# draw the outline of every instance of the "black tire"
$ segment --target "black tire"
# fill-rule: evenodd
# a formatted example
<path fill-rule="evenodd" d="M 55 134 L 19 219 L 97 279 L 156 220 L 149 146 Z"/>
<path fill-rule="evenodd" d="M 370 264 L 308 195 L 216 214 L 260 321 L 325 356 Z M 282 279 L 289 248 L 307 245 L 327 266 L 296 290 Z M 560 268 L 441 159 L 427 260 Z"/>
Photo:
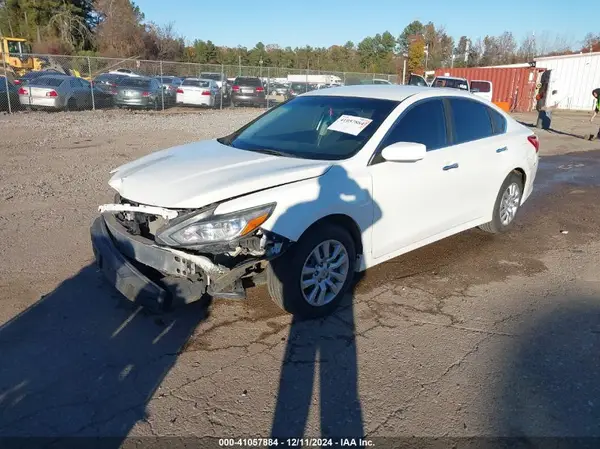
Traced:
<path fill-rule="evenodd" d="M 282 309 L 300 319 L 308 319 L 321 317 L 331 314 L 337 307 L 351 286 L 354 279 L 356 256 L 355 243 L 349 232 L 342 227 L 332 224 L 325 223 L 310 230 L 301 237 L 299 241 L 281 256 L 270 263 L 267 268 L 267 282 L 268 290 L 272 300 Z M 319 306 L 312 305 L 305 299 L 300 286 L 301 273 L 305 262 L 314 249 L 327 240 L 334 240 L 342 244 L 346 250 L 348 258 L 348 271 L 346 279 L 335 297 L 325 305 Z"/>
<path fill-rule="evenodd" d="M 513 225 L 519 210 L 523 192 L 523 179 L 520 173 L 513 172 L 507 176 L 500 189 L 495 202 L 494 207 L 492 221 L 478 227 L 483 231 L 490 233 L 496 234 L 504 232 L 510 229 Z M 501 217 L 501 205 L 503 197 L 512 184 L 516 184 L 519 190 L 518 199 L 518 205 L 512 219 L 506 224 L 503 223 Z"/>

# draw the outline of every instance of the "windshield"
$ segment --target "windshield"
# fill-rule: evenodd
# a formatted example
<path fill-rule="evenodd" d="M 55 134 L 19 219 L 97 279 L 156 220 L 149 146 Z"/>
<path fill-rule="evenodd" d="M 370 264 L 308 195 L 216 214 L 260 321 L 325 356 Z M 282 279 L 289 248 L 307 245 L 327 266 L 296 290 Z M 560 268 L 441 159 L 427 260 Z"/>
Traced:
<path fill-rule="evenodd" d="M 217 81 L 220 81 L 222 77 L 220 73 L 211 73 L 205 72 L 207 73 L 201 73 L 201 75 L 200 76 L 205 79 L 209 79 Z"/>
<path fill-rule="evenodd" d="M 47 86 L 56 87 L 61 85 L 65 80 L 65 78 L 45 77 L 40 77 L 36 79 L 30 83 L 36 86 Z"/>
<path fill-rule="evenodd" d="M 204 80 L 199 80 L 187 79 L 183 81 L 182 86 L 195 86 L 203 88 L 206 88 L 210 87 L 210 81 Z"/>
<path fill-rule="evenodd" d="M 309 96 L 296 98 L 273 109 L 239 131 L 218 141 L 222 143 L 240 149 L 301 158 L 324 160 L 338 160 L 350 157 L 357 153 L 370 138 L 389 114 L 400 103 L 389 100 L 335 96 Z"/>
<path fill-rule="evenodd" d="M 120 80 L 119 84 L 121 85 L 119 86 L 135 87 L 142 88 L 149 88 L 150 86 L 150 81 L 147 79 L 132 77 L 124 77 L 124 79 Z"/>
<path fill-rule="evenodd" d="M 238 77 L 239 78 L 236 78 L 234 83 L 235 85 L 244 86 L 262 87 L 262 83 L 259 78 L 249 77 Z"/>
<path fill-rule="evenodd" d="M 17 41 L 10 41 L 10 39 L 7 43 L 8 47 L 8 52 L 11 54 L 16 54 L 20 53 L 20 49 L 19 42 Z"/>
<path fill-rule="evenodd" d="M 433 87 L 439 87 L 456 88 L 460 89 L 467 90 L 467 81 L 462 79 L 442 78 L 436 78 L 433 84 Z"/>
<path fill-rule="evenodd" d="M 181 80 L 177 79 L 179 78 L 171 77 L 166 77 L 160 78 L 159 76 L 158 80 L 163 84 L 174 84 L 179 85 L 181 84 Z"/>

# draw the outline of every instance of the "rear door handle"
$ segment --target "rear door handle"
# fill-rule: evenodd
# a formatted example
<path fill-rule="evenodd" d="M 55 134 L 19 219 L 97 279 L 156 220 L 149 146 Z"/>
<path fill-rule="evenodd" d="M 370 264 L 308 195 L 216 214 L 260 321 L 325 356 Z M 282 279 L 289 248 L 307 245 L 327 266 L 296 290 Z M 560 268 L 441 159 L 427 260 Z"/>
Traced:
<path fill-rule="evenodd" d="M 496 151 L 496 153 L 500 153 L 506 151 L 507 151 L 508 148 L 505 146 L 506 147 L 498 148 Z"/>
<path fill-rule="evenodd" d="M 443 170 L 446 171 L 453 169 L 457 169 L 459 167 L 458 163 L 452 163 L 454 164 L 447 165 L 443 167 Z"/>

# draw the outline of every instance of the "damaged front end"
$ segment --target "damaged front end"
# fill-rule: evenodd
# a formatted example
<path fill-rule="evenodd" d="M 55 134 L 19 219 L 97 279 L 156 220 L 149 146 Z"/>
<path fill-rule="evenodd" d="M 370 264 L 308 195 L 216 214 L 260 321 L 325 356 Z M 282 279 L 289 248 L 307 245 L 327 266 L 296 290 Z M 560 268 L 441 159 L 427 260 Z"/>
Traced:
<path fill-rule="evenodd" d="M 92 244 L 97 263 L 107 277 L 124 296 L 147 307 L 157 310 L 166 310 L 179 304 L 196 301 L 206 294 L 216 297 L 245 299 L 245 288 L 264 282 L 266 264 L 284 252 L 291 243 L 288 239 L 259 227 L 270 217 L 275 205 L 271 204 L 226 215 L 214 215 L 217 204 L 194 210 L 178 210 L 142 205 L 117 196 L 114 203 L 100 206 L 101 216 L 96 219 L 91 229 Z"/>

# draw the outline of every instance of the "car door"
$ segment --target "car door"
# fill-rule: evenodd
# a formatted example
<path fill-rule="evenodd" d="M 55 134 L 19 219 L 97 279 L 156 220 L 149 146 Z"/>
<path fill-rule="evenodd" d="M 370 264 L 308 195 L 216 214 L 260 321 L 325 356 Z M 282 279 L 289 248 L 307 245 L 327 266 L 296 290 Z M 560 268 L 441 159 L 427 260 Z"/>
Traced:
<path fill-rule="evenodd" d="M 452 149 L 459 167 L 456 171 L 460 173 L 459 183 L 456 187 L 458 193 L 464 200 L 457 203 L 461 213 L 461 224 L 483 217 L 489 210 L 494 201 L 502 181 L 504 169 L 498 164 L 502 162 L 502 153 L 509 148 L 506 133 L 495 135 L 490 112 L 490 108 L 480 101 L 464 97 L 452 97 L 447 99 L 451 120 L 453 143 Z"/>
<path fill-rule="evenodd" d="M 420 101 L 410 106 L 401 115 L 382 140 L 369 166 L 373 184 L 373 198 L 382 211 L 382 218 L 374 224 L 372 236 L 373 257 L 378 258 L 408 247 L 451 228 L 456 221 L 455 205 L 452 201 L 457 201 L 456 188 L 460 174 L 455 169 L 458 165 L 454 149 L 448 146 L 450 137 L 447 125 L 445 104 L 440 98 L 433 98 Z M 397 142 L 413 142 L 425 144 L 427 148 L 426 157 L 420 161 L 408 163 L 390 162 L 383 160 L 380 154 L 384 147 Z"/>

